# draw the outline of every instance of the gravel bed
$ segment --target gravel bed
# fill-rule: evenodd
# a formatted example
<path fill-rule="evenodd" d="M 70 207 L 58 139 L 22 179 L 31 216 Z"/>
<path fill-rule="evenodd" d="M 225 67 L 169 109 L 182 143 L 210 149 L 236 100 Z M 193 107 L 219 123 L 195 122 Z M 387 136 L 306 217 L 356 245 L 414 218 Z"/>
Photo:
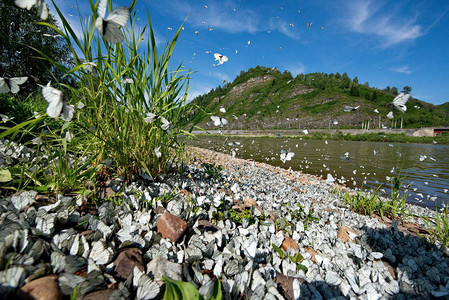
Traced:
<path fill-rule="evenodd" d="M 317 177 L 248 160 L 243 160 L 208 150 L 193 147 L 188 149 L 193 158 L 181 173 L 170 173 L 157 181 L 141 180 L 126 185 L 118 178 L 111 180 L 103 192 L 115 200 L 93 204 L 76 195 L 59 195 L 54 198 L 39 194 L 35 191 L 25 191 L 0 200 L 0 295 L 6 299 L 16 299 L 17 295 L 37 293 L 36 281 L 46 279 L 55 284 L 38 284 L 47 293 L 52 285 L 58 298 L 68 298 L 71 293 L 86 299 L 159 299 L 165 290 L 160 275 L 193 283 L 205 297 L 211 293 L 216 278 L 220 279 L 224 299 L 370 299 L 449 298 L 448 254 L 445 247 L 426 238 L 425 224 L 418 219 L 409 219 L 410 224 L 355 214 L 343 205 L 339 191 L 347 188 L 329 184 Z M 23 146 L 9 146 L 0 142 L 0 166 L 14 164 L 23 159 L 32 159 L 33 154 Z M 434 211 L 410 205 L 409 210 L 416 215 L 432 216 Z M 216 177 L 204 163 L 219 164 L 223 169 Z"/>

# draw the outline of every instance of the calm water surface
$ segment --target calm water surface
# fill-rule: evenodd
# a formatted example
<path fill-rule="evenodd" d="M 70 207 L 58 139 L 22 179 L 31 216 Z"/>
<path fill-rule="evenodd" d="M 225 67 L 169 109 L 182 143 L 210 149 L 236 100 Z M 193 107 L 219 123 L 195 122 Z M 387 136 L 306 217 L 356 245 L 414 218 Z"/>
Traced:
<path fill-rule="evenodd" d="M 396 176 L 404 177 L 402 188 L 403 192 L 409 191 L 407 202 L 430 207 L 440 206 L 449 201 L 449 151 L 449 145 L 427 144 L 410 144 L 371 142 L 335 141 L 307 140 L 279 138 L 213 137 L 202 136 L 197 140 L 188 142 L 189 144 L 230 154 L 234 152 L 236 157 L 249 159 L 320 176 L 324 178 L 330 173 L 335 179 L 346 180 L 345 185 L 366 189 L 378 189 L 383 195 L 389 195 L 389 178 Z M 280 159 L 281 148 L 295 153 L 291 160 L 282 163 Z M 349 151 L 348 158 L 344 155 Z"/>

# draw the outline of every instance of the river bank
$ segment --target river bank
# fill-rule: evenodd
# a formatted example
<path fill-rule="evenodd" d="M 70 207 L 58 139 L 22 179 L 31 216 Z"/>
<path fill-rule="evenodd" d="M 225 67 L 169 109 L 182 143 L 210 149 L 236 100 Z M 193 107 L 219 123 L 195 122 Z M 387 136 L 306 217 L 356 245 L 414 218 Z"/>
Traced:
<path fill-rule="evenodd" d="M 305 132 L 301 130 L 216 130 L 196 131 L 192 132 L 196 135 L 226 136 L 243 137 L 266 137 L 277 138 L 281 137 L 292 138 L 299 138 L 313 140 L 339 140 L 362 141 L 385 142 L 410 143 L 435 144 L 449 144 L 449 134 L 440 134 L 434 135 L 434 128 L 428 129 L 373 129 L 369 130 L 355 129 L 340 129 L 342 130 L 333 129 L 329 130 L 325 129 L 309 129 Z"/>
<path fill-rule="evenodd" d="M 194 284 L 202 294 L 210 293 L 215 278 L 219 278 L 224 299 L 306 299 L 355 298 L 368 299 L 445 297 L 449 295 L 449 260 L 446 249 L 440 242 L 432 242 L 417 235 L 427 232 L 421 219 L 410 218 L 408 223 L 399 224 L 390 220 L 359 215 L 345 208 L 340 192 L 344 187 L 329 184 L 317 177 L 207 150 L 193 147 L 189 151 L 192 160 L 180 172 L 171 173 L 156 181 L 140 180 L 126 185 L 118 178 L 110 182 L 106 189 L 107 201 L 91 203 L 76 195 L 53 198 L 33 192 L 25 192 L 0 200 L 1 218 L 1 294 L 13 299 L 17 290 L 28 293 L 39 288 L 30 286 L 37 277 L 49 279 L 56 295 L 86 295 L 84 299 L 113 296 L 129 299 L 152 299 L 161 297 L 164 287 L 159 279 L 161 274 Z M 414 215 L 434 216 L 434 211 L 414 206 L 408 206 Z M 50 285 L 40 284 L 40 289 L 48 290 Z"/>

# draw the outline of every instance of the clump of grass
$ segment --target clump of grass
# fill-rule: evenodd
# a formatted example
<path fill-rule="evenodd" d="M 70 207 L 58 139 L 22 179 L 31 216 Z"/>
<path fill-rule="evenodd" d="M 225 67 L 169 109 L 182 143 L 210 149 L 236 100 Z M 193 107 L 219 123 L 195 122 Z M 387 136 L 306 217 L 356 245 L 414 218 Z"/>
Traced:
<path fill-rule="evenodd" d="M 432 236 L 442 242 L 445 246 L 445 247 L 449 247 L 449 218 L 448 214 L 449 212 L 448 207 L 449 206 L 445 205 L 440 213 L 437 208 L 436 210 L 436 215 L 434 221 L 431 221 L 434 225 L 430 232 Z M 426 222 L 429 223 L 428 219 Z"/>
<path fill-rule="evenodd" d="M 376 191 L 372 192 L 357 191 L 353 192 L 344 192 L 342 199 L 345 204 L 349 205 L 350 209 L 358 213 L 366 215 L 378 215 L 382 217 L 387 217 L 391 219 L 406 215 L 405 209 L 405 205 L 407 194 L 401 194 L 400 191 L 401 180 L 397 177 L 393 177 L 391 180 L 391 195 L 390 199 L 386 201 L 382 199 Z"/>
<path fill-rule="evenodd" d="M 83 185 L 82 181 L 92 181 L 95 173 L 109 161 L 108 166 L 117 176 L 121 175 L 127 180 L 132 180 L 141 172 L 153 177 L 165 172 L 173 163 L 184 158 L 184 139 L 191 134 L 184 130 L 185 119 L 190 113 L 186 105 L 188 88 L 189 70 L 183 70 L 181 64 L 172 68 L 169 64 L 182 27 L 181 25 L 172 38 L 162 48 L 158 48 L 149 15 L 147 25 L 138 31 L 134 9 L 137 0 L 133 0 L 129 8 L 131 12 L 129 25 L 123 28 L 125 38 L 123 43 L 111 44 L 96 32 L 94 24 L 97 17 L 97 4 L 90 0 L 92 16 L 82 21 L 82 35 L 78 36 L 57 6 L 55 8 L 63 26 L 62 30 L 44 22 L 37 23 L 51 28 L 65 40 L 71 50 L 75 66 L 67 66 L 54 61 L 47 55 L 38 49 L 34 49 L 42 59 L 50 61 L 70 79 L 71 85 L 56 82 L 51 85 L 64 92 L 66 104 L 73 104 L 77 109 L 71 122 L 46 117 L 44 111 L 39 112 L 44 116 L 30 119 L 4 130 L 0 137 L 6 137 L 24 142 L 23 137 L 27 137 L 26 141 L 38 136 L 45 141 L 45 147 L 32 146 L 39 151 L 45 150 L 48 156 L 47 160 L 56 163 L 40 164 L 40 168 L 46 168 L 32 175 L 32 180 L 21 180 L 21 185 L 14 188 L 24 188 L 23 182 L 45 185 L 53 191 L 66 191 Z M 65 133 L 70 130 L 73 135 L 72 140 L 65 138 Z M 86 62 L 93 63 L 90 68 L 86 68 Z M 84 107 L 77 106 L 81 101 Z M 22 177 L 29 172 L 22 172 Z M 110 0 L 109 7 L 113 7 Z"/>
<path fill-rule="evenodd" d="M 221 178 L 222 173 L 221 175 L 222 170 L 221 166 L 213 164 L 207 163 L 203 163 L 202 166 L 204 169 L 204 171 L 208 177 L 215 179 L 217 179 Z"/>

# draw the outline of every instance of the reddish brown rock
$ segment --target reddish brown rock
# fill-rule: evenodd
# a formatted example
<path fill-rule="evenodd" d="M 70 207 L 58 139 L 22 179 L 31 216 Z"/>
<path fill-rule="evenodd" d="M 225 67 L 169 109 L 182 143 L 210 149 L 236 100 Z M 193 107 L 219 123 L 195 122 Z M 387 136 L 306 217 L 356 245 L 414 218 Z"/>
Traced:
<path fill-rule="evenodd" d="M 249 198 L 248 198 L 244 200 L 244 205 L 247 207 L 252 207 L 254 206 L 255 207 L 259 205 L 257 204 L 256 200 Z"/>
<path fill-rule="evenodd" d="M 183 220 L 165 211 L 159 219 L 157 223 L 157 232 L 160 233 L 163 238 L 169 239 L 173 242 L 175 242 L 183 235 L 187 228 L 187 223 Z"/>
<path fill-rule="evenodd" d="M 19 290 L 18 294 L 18 298 L 21 299 L 48 300 L 46 299 L 58 300 L 63 298 L 63 295 L 59 288 L 58 275 L 49 275 L 32 281 L 26 284 Z"/>
<path fill-rule="evenodd" d="M 319 254 L 318 253 L 317 251 L 310 247 L 306 247 L 305 249 L 307 253 L 309 253 L 311 256 L 311 261 L 314 263 L 316 263 L 315 255 Z"/>
<path fill-rule="evenodd" d="M 198 228 L 201 230 L 213 232 L 216 232 L 220 230 L 220 227 L 219 227 L 211 222 L 206 220 L 199 220 L 198 223 Z"/>
<path fill-rule="evenodd" d="M 283 243 L 282 242 L 281 248 L 285 251 L 290 250 L 288 249 L 298 251 L 299 249 L 299 247 L 296 241 L 289 237 L 285 237 Z"/>
<path fill-rule="evenodd" d="M 391 266 L 388 262 L 384 261 L 382 261 L 385 266 L 387 267 L 390 274 L 395 281 L 397 279 L 396 272 L 393 266 Z"/>
<path fill-rule="evenodd" d="M 347 233 L 350 232 L 358 236 L 358 233 L 352 229 L 348 227 L 343 225 L 344 226 L 341 226 L 337 234 L 337 237 L 341 239 L 343 242 L 347 242 L 349 241 L 353 242 L 353 239 L 351 239 L 349 234 Z"/>
<path fill-rule="evenodd" d="M 184 189 L 180 189 L 180 193 L 185 195 L 186 196 L 190 196 L 193 194 L 189 191 Z"/>
<path fill-rule="evenodd" d="M 299 277 L 290 277 L 282 274 L 278 272 L 276 272 L 276 277 L 272 280 L 279 285 L 284 292 L 283 296 L 284 295 L 286 299 L 291 300 L 295 299 L 294 290 L 293 286 L 294 280 L 298 280 L 300 284 L 302 284 L 307 281 L 303 278 Z"/>
<path fill-rule="evenodd" d="M 109 297 L 114 290 L 112 289 L 105 289 L 97 291 L 88 294 L 83 297 L 82 300 L 108 300 L 109 298 Z"/>
<path fill-rule="evenodd" d="M 127 248 L 120 252 L 117 258 L 114 262 L 116 276 L 125 280 L 127 279 L 129 275 L 133 272 L 134 267 L 138 267 L 140 271 L 144 272 L 144 263 L 142 257 L 142 253 L 140 249 L 136 248 Z"/>

